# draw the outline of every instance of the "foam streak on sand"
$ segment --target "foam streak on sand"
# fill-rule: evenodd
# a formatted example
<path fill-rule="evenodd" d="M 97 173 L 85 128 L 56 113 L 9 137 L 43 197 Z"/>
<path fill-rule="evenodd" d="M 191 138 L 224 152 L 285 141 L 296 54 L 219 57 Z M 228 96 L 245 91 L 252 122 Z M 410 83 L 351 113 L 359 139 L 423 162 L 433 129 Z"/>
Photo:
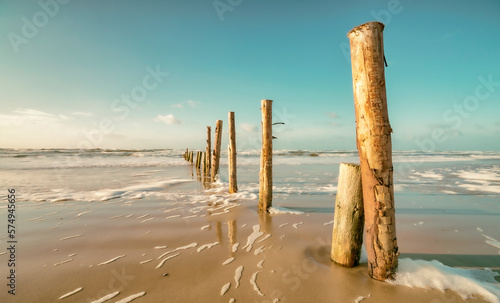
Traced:
<path fill-rule="evenodd" d="M 221 289 L 220 295 L 223 296 L 229 289 L 231 285 L 231 283 L 228 283 L 224 285 Z"/>
<path fill-rule="evenodd" d="M 237 251 L 240 244 L 238 243 L 234 243 L 236 244 L 233 244 L 232 248 L 232 252 L 235 253 Z"/>
<path fill-rule="evenodd" d="M 107 261 L 105 261 L 101 263 L 98 264 L 98 266 L 103 265 L 105 265 L 113 262 L 117 260 L 126 256 L 127 255 L 121 255 L 116 257 L 115 257 Z"/>
<path fill-rule="evenodd" d="M 258 224 L 253 226 L 253 233 L 249 235 L 248 239 L 247 237 L 247 242 L 245 246 L 242 247 L 242 249 L 245 249 L 245 247 L 247 252 L 248 252 L 252 250 L 253 245 L 258 238 L 264 234 L 263 232 L 260 232 L 260 224 L 259 226 Z"/>
<path fill-rule="evenodd" d="M 258 248 L 254 251 L 254 255 L 257 255 L 265 251 L 265 247 L 263 246 L 262 246 Z"/>
<path fill-rule="evenodd" d="M 60 241 L 62 241 L 74 238 L 83 236 L 83 234 L 77 234 L 79 235 L 75 235 L 66 237 L 60 239 Z"/>
<path fill-rule="evenodd" d="M 84 289 L 82 288 L 84 287 L 80 287 L 76 289 L 75 290 L 63 295 L 60 298 L 59 296 L 59 300 L 66 298 L 79 292 Z"/>
<path fill-rule="evenodd" d="M 257 265 L 258 268 L 263 268 L 263 264 L 265 260 L 264 259 L 260 261 Z"/>
<path fill-rule="evenodd" d="M 73 261 L 74 260 L 70 258 L 70 259 L 65 260 L 54 264 L 54 266 L 56 266 L 66 263 Z"/>
<path fill-rule="evenodd" d="M 304 222 L 301 222 L 293 224 L 293 228 L 298 229 L 298 225 L 304 224 L 302 223 Z"/>
<path fill-rule="evenodd" d="M 355 299 L 354 300 L 355 303 L 359 303 L 365 299 L 370 298 L 371 296 L 371 294 L 366 295 L 368 296 L 360 296 Z"/>
<path fill-rule="evenodd" d="M 147 263 L 151 262 L 152 260 L 153 262 L 153 259 L 149 259 L 147 260 L 141 261 L 140 263 L 141 265 Z"/>
<path fill-rule="evenodd" d="M 488 239 L 488 240 L 484 241 L 488 244 L 492 246 L 500 249 L 500 242 L 497 240 L 493 238 L 483 234 L 484 237 Z M 500 250 L 499 253 L 500 255 Z"/>
<path fill-rule="evenodd" d="M 164 253 L 160 256 L 157 258 L 160 259 L 165 256 L 171 253 L 181 250 L 183 250 L 196 247 L 198 244 L 197 242 L 193 242 L 193 243 L 180 247 L 177 248 L 171 251 Z"/>
<path fill-rule="evenodd" d="M 117 296 L 117 295 L 121 292 L 117 291 L 113 293 L 112 293 L 100 298 L 100 299 L 92 301 L 91 303 L 102 303 L 107 301 Z"/>
<path fill-rule="evenodd" d="M 258 243 L 262 242 L 271 237 L 271 234 L 267 234 L 265 237 L 256 242 L 257 243 Z"/>
<path fill-rule="evenodd" d="M 232 257 L 228 259 L 224 262 L 223 263 L 222 265 L 226 265 L 229 264 L 235 260 L 235 259 L 236 258 Z"/>
<path fill-rule="evenodd" d="M 256 281 L 258 273 L 261 273 L 258 271 L 256 272 L 255 272 L 252 276 L 250 280 L 250 282 L 253 286 L 254 290 L 261 296 L 265 296 L 264 295 L 260 290 L 258 286 Z"/>
<path fill-rule="evenodd" d="M 114 303 L 128 303 L 132 301 L 137 298 L 144 296 L 147 293 L 145 292 L 140 292 L 142 293 L 135 294 L 121 300 Z"/>
<path fill-rule="evenodd" d="M 210 225 L 205 225 L 201 227 L 201 230 L 204 230 L 210 227 Z"/>
<path fill-rule="evenodd" d="M 167 257 L 160 262 L 156 267 L 156 269 L 161 268 L 167 260 L 171 259 L 180 255 L 180 253 L 178 253 Z"/>
<path fill-rule="evenodd" d="M 204 250 L 204 249 L 208 249 L 212 248 L 212 247 L 217 245 L 221 243 L 219 242 L 215 242 L 211 243 L 205 244 L 201 246 L 197 249 L 197 251 L 198 253 Z"/>
<path fill-rule="evenodd" d="M 278 228 L 284 227 L 285 226 L 289 224 L 290 223 L 284 223 L 280 225 L 279 224 Z"/>
<path fill-rule="evenodd" d="M 238 288 L 240 284 L 240 280 L 242 276 L 242 271 L 243 273 L 244 266 L 240 266 L 235 270 L 235 274 L 234 279 L 236 283 L 235 289 L 236 288 Z"/>

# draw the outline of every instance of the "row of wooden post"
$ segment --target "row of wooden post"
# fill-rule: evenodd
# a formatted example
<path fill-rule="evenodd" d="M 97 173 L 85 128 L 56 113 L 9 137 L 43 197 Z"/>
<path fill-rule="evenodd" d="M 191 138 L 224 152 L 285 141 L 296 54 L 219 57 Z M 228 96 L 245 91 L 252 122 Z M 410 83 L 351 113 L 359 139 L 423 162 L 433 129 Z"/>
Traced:
<path fill-rule="evenodd" d="M 196 161 L 193 160 L 194 152 L 187 149 L 183 156 L 185 160 L 193 164 L 197 170 L 202 170 L 205 179 L 210 179 L 211 182 L 215 182 L 219 174 L 219 169 L 221 150 L 223 120 L 216 120 L 214 149 L 212 154 L 211 147 L 211 127 L 207 125 L 207 143 L 205 152 L 197 151 L 196 154 Z M 228 162 L 229 186 L 229 193 L 236 193 L 238 190 L 236 172 L 236 134 L 234 112 L 228 112 L 229 128 Z"/>
<path fill-rule="evenodd" d="M 341 265 L 351 267 L 359 263 L 361 248 L 363 241 L 363 226 L 366 234 L 366 248 L 368 260 L 368 272 L 371 277 L 378 280 L 393 279 L 397 266 L 398 249 L 396 235 L 394 202 L 391 134 L 392 130 L 389 123 L 385 87 L 383 33 L 384 25 L 379 22 L 370 22 L 354 28 L 348 34 L 350 41 L 354 98 L 356 121 L 356 140 L 361 164 L 340 163 L 339 178 L 336 198 L 332 242 L 331 259 Z M 261 100 L 262 120 L 262 144 L 259 179 L 259 211 L 267 211 L 272 204 L 272 100 Z M 234 113 L 229 112 L 230 131 L 229 162 L 230 192 L 236 192 L 236 148 L 234 136 Z M 217 175 L 220 153 L 220 133 L 223 121 L 218 120 L 216 127 L 216 141 L 212 163 L 212 180 Z M 210 175 L 210 149 L 211 145 L 210 126 L 207 130 L 206 166 L 205 171 Z M 192 153 L 186 157 L 192 162 Z M 197 153 L 196 166 L 200 163 Z"/>

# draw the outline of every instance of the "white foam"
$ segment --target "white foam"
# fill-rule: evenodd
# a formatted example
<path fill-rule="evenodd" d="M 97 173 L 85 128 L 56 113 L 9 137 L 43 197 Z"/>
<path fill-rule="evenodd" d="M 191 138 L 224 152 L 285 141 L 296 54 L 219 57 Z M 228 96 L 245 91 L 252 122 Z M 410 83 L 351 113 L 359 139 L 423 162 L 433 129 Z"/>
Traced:
<path fill-rule="evenodd" d="M 197 249 L 197 251 L 198 253 L 204 250 L 204 249 L 208 249 L 212 248 L 212 247 L 220 244 L 220 242 L 214 242 L 212 243 L 205 244 L 201 246 Z"/>
<path fill-rule="evenodd" d="M 257 274 L 261 272 L 257 271 L 252 276 L 250 280 L 251 285 L 253 285 L 253 289 L 261 296 L 265 296 L 264 295 L 260 290 L 257 284 Z"/>
<path fill-rule="evenodd" d="M 60 241 L 62 241 L 70 239 L 80 237 L 84 235 L 82 234 L 77 234 L 79 235 L 74 235 L 66 237 L 60 239 Z"/>
<path fill-rule="evenodd" d="M 355 303 L 359 303 L 364 300 L 371 297 L 371 294 L 366 295 L 368 296 L 359 296 L 355 299 L 354 300 Z"/>
<path fill-rule="evenodd" d="M 442 291 L 448 289 L 454 291 L 465 300 L 477 296 L 481 297 L 489 302 L 496 303 L 500 303 L 500 283 L 496 282 L 494 277 L 500 275 L 490 270 L 466 269 L 448 267 L 437 261 L 432 261 L 414 260 L 407 258 L 399 260 L 398 271 L 395 277 L 395 281 L 386 281 L 390 283 L 415 287 L 431 289 L 436 289 Z"/>
<path fill-rule="evenodd" d="M 265 260 L 264 259 L 260 261 L 257 265 L 258 268 L 263 268 L 263 264 Z"/>
<path fill-rule="evenodd" d="M 166 219 L 169 219 L 181 217 L 181 215 L 174 215 L 166 217 Z"/>
<path fill-rule="evenodd" d="M 201 230 L 204 230 L 210 227 L 210 225 L 205 225 L 201 227 Z"/>
<path fill-rule="evenodd" d="M 70 259 L 65 260 L 54 264 L 54 266 L 59 266 L 59 265 L 73 261 L 74 260 L 70 258 Z"/>
<path fill-rule="evenodd" d="M 231 285 L 230 281 L 229 283 L 228 283 L 222 286 L 224 287 L 221 288 L 220 295 L 222 296 L 228 291 Z"/>
<path fill-rule="evenodd" d="M 239 266 L 235 271 L 234 279 L 236 283 L 235 289 L 236 288 L 238 288 L 240 284 L 240 280 L 242 276 L 242 273 L 244 269 L 244 266 Z"/>
<path fill-rule="evenodd" d="M 151 217 L 151 218 L 146 219 L 140 222 L 141 224 L 152 220 L 157 219 L 155 217 Z"/>
<path fill-rule="evenodd" d="M 113 293 L 112 293 L 100 298 L 100 299 L 92 301 L 91 303 L 102 303 L 107 301 L 117 296 L 117 295 L 121 292 L 117 291 Z"/>
<path fill-rule="evenodd" d="M 233 244 L 232 248 L 232 252 L 235 253 L 237 251 L 240 244 L 238 243 L 234 243 L 236 244 Z"/>
<path fill-rule="evenodd" d="M 82 212 L 76 215 L 76 217 L 79 217 L 85 214 L 93 212 L 94 211 L 84 211 L 86 212 Z"/>
<path fill-rule="evenodd" d="M 160 262 L 156 267 L 156 269 L 161 268 L 167 260 L 171 259 L 180 255 L 180 253 L 178 253 L 167 257 Z"/>
<path fill-rule="evenodd" d="M 98 266 L 103 265 L 105 265 L 113 262 L 121 258 L 123 258 L 127 255 L 121 255 L 116 257 L 115 257 L 111 259 L 98 264 Z"/>
<path fill-rule="evenodd" d="M 247 248 L 246 249 L 247 252 L 251 251 L 254 243 L 258 238 L 264 234 L 263 232 L 260 232 L 260 225 L 258 225 L 258 224 L 253 226 L 253 233 L 248 236 L 246 245 L 241 248 L 243 249 Z"/>
<path fill-rule="evenodd" d="M 493 238 L 483 234 L 484 237 L 487 238 L 486 243 L 492 246 L 500 249 L 500 241 L 497 240 Z M 498 253 L 500 254 L 500 250 Z"/>
<path fill-rule="evenodd" d="M 259 255 L 259 254 L 264 252 L 265 251 L 265 247 L 263 246 L 262 246 L 258 248 L 254 251 L 254 255 Z"/>
<path fill-rule="evenodd" d="M 141 265 L 144 264 L 148 263 L 152 261 L 153 261 L 152 257 L 151 259 L 145 260 L 140 262 Z"/>
<path fill-rule="evenodd" d="M 284 223 L 280 225 L 279 224 L 278 228 L 284 227 L 285 226 L 289 224 L 290 223 Z"/>
<path fill-rule="evenodd" d="M 293 224 L 293 228 L 298 229 L 298 225 L 304 224 L 302 223 L 304 222 L 301 222 Z"/>
<path fill-rule="evenodd" d="M 332 220 L 328 222 L 325 222 L 323 225 L 325 226 L 333 224 L 335 222 Z"/>
<path fill-rule="evenodd" d="M 236 258 L 232 257 L 228 259 L 221 264 L 223 265 L 227 265 L 234 261 L 235 259 Z"/>
<path fill-rule="evenodd" d="M 128 303 L 136 299 L 137 298 L 144 296 L 147 293 L 145 292 L 140 292 L 142 293 L 138 293 L 125 298 L 119 301 L 115 302 L 116 303 Z"/>
<path fill-rule="evenodd" d="M 164 249 L 168 247 L 165 245 L 163 246 L 155 246 L 154 249 Z"/>
<path fill-rule="evenodd" d="M 83 291 L 83 287 L 80 287 L 76 289 L 59 297 L 59 300 L 66 298 L 75 294 L 81 291 L 82 289 Z"/>
<path fill-rule="evenodd" d="M 165 256 L 171 253 L 181 250 L 185 250 L 191 248 L 197 247 L 198 245 L 197 241 L 192 243 L 181 247 L 179 247 L 175 249 L 164 253 L 157 258 L 160 259 Z"/>
<path fill-rule="evenodd" d="M 415 172 L 414 174 L 422 177 L 427 178 L 438 180 L 443 180 L 443 175 L 438 174 L 434 172 L 431 170 L 432 171 L 420 172 Z"/>

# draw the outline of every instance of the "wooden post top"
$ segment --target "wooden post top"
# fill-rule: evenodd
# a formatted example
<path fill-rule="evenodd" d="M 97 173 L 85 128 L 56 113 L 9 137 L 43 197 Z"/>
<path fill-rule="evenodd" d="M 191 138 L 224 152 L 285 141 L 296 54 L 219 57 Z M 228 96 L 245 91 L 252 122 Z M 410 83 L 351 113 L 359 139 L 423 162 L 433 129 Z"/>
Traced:
<path fill-rule="evenodd" d="M 347 35 L 350 38 L 351 35 L 360 32 L 364 32 L 368 30 L 372 27 L 378 27 L 382 32 L 385 26 L 383 23 L 376 21 L 372 21 L 358 26 L 352 29 Z"/>

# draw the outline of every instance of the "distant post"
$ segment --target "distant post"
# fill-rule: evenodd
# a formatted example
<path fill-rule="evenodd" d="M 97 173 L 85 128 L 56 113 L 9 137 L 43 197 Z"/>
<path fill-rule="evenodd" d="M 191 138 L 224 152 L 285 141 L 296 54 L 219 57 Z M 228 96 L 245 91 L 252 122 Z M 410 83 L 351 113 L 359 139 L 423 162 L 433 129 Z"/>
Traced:
<path fill-rule="evenodd" d="M 222 129 L 223 121 L 221 120 L 216 120 L 215 138 L 213 155 L 212 164 L 212 169 L 211 174 L 212 182 L 214 182 L 219 170 L 219 166 L 221 149 Z"/>
<path fill-rule="evenodd" d="M 237 182 L 237 172 L 236 149 L 236 138 L 235 123 L 235 119 L 234 112 L 229 112 L 228 115 L 229 133 L 228 160 L 229 182 L 229 193 L 235 193 L 238 191 Z"/>
<path fill-rule="evenodd" d="M 391 136 L 392 129 L 389 123 L 386 94 L 384 69 L 383 24 L 379 22 L 370 22 L 354 28 L 348 34 L 350 41 L 352 68 L 353 85 L 356 121 L 357 146 L 360 159 L 365 217 L 366 241 L 366 247 L 368 258 L 368 270 L 371 277 L 378 280 L 393 279 L 398 263 L 398 249 L 396 235 L 396 225 L 394 203 L 392 155 Z"/>
<path fill-rule="evenodd" d="M 336 198 L 332 238 L 331 259 L 336 263 L 348 267 L 353 267 L 359 264 L 360 257 L 363 240 L 364 214 L 360 166 L 356 164 L 346 163 L 340 163 L 338 183 Z"/>
<path fill-rule="evenodd" d="M 262 122 L 262 144 L 259 179 L 259 210 L 266 212 L 272 205 L 272 139 L 273 141 L 272 132 L 272 100 L 261 100 Z"/>
<path fill-rule="evenodd" d="M 205 160 L 204 173 L 207 177 L 210 176 L 211 158 L 211 127 L 209 126 L 207 126 L 207 143 L 205 155 Z"/>

